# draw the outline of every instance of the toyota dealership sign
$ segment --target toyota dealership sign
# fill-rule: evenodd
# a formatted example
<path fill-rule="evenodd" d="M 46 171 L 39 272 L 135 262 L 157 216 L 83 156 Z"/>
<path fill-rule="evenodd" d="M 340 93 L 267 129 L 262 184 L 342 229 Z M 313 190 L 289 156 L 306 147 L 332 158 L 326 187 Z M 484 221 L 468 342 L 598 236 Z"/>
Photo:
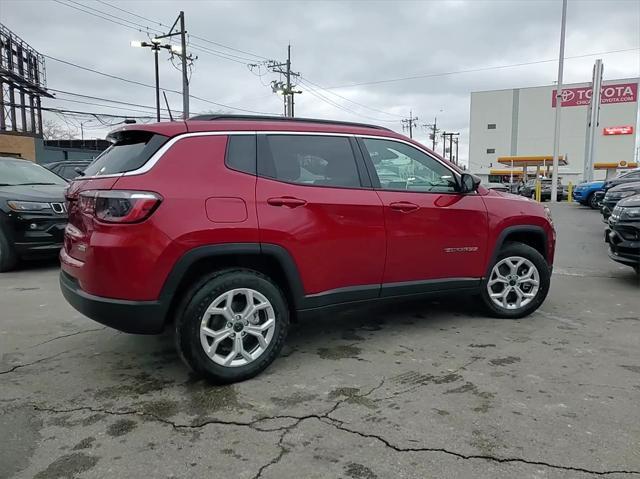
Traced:
<path fill-rule="evenodd" d="M 603 85 L 601 89 L 601 104 L 625 103 L 637 101 L 638 87 L 638 83 L 626 83 L 622 84 Z M 562 107 L 581 106 L 589 105 L 592 94 L 592 90 L 591 86 L 563 89 L 562 94 Z M 557 90 L 552 90 L 552 107 L 556 107 L 556 100 Z"/>
<path fill-rule="evenodd" d="M 626 126 L 622 126 L 606 127 L 603 130 L 603 135 L 607 136 L 614 135 L 628 135 L 633 134 L 634 128 L 630 124 Z"/>

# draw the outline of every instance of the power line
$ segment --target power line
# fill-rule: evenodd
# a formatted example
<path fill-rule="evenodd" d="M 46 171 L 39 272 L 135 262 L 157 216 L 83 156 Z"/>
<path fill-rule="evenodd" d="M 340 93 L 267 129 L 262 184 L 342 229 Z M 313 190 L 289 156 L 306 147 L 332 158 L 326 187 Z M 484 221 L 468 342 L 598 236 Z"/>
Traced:
<path fill-rule="evenodd" d="M 119 106 L 99 104 L 99 103 L 83 101 L 84 100 L 79 100 L 64 98 L 60 98 L 56 97 L 55 99 L 59 101 L 64 101 L 69 102 L 89 105 L 120 110 L 125 111 L 130 111 L 138 113 L 150 113 L 147 111 Z M 151 108 L 155 111 L 155 106 Z"/>
<path fill-rule="evenodd" d="M 194 38 L 205 42 L 214 45 L 233 51 L 266 60 L 268 60 L 268 58 L 258 54 L 236 48 L 198 36 L 194 34 L 189 35 Z M 112 4 L 103 0 L 96 0 L 100 3 L 143 20 L 153 23 L 166 28 L 170 28 L 170 26 L 156 20 L 151 19 L 122 8 L 118 6 Z"/>
<path fill-rule="evenodd" d="M 155 106 L 145 105 L 122 101 L 110 99 L 99 97 L 83 94 L 75 93 L 57 89 L 48 87 L 47 90 L 62 94 L 74 96 L 84 98 L 108 102 L 116 104 L 138 107 L 155 110 L 156 108 Z M 167 111 L 166 107 L 160 109 Z M 55 97 L 53 99 L 59 99 L 61 98 Z M 177 111 L 176 113 L 181 113 Z"/>
<path fill-rule="evenodd" d="M 366 109 L 376 112 L 399 118 L 403 118 L 402 115 L 399 115 L 387 112 L 386 111 L 374 108 L 355 101 L 337 93 L 331 91 L 312 81 L 305 77 L 301 77 L 309 84 L 313 85 L 324 91 L 351 103 Z"/>
<path fill-rule="evenodd" d="M 138 27 L 157 32 L 162 33 L 162 31 L 155 28 L 151 28 L 147 25 L 143 25 L 112 14 L 108 12 L 103 11 L 90 6 L 86 4 L 81 3 L 74 0 L 65 0 L 65 1 L 79 6 L 83 8 L 91 10 L 100 14 L 108 16 L 131 24 Z"/>
<path fill-rule="evenodd" d="M 155 86 L 134 80 L 129 79 L 90 68 L 79 65 L 72 62 L 56 58 L 46 54 L 43 54 L 44 57 L 54 61 L 58 62 L 99 75 L 144 87 L 155 89 Z M 270 114 L 272 113 L 258 111 L 232 106 L 217 102 L 193 95 L 189 95 L 189 97 L 197 100 L 223 108 L 233 110 L 259 114 Z M 164 89 L 165 91 L 180 94 L 182 92 L 172 89 Z"/>
<path fill-rule="evenodd" d="M 149 34 L 151 30 L 157 34 L 163 34 L 161 30 L 145 25 L 130 21 L 114 15 L 74 1 L 75 0 L 64 0 L 73 4 L 66 3 L 61 0 L 52 0 L 60 4 L 76 10 L 110 22 L 138 32 Z M 241 64 L 245 64 L 255 60 L 248 58 L 239 56 L 229 53 L 223 52 L 192 43 L 191 48 L 223 59 Z M 215 43 L 205 39 L 204 40 L 210 43 Z M 121 22 L 122 21 L 130 23 L 130 25 Z"/>
<path fill-rule="evenodd" d="M 161 32 L 157 29 L 116 16 L 107 12 L 90 7 L 72 0 L 65 0 L 85 8 L 80 8 L 76 6 L 65 3 L 60 0 L 53 0 L 58 3 L 82 12 L 122 26 L 135 31 L 146 32 L 139 28 L 144 28 L 148 34 L 149 29 Z M 192 43 L 190 48 L 206 53 L 231 61 L 242 64 L 246 64 L 254 60 L 248 58 L 223 52 Z M 333 105 L 349 113 L 350 113 L 377 121 L 388 122 L 390 120 L 384 120 L 360 114 L 354 111 L 337 105 L 338 104 L 321 95 L 314 95 Z M 190 97 L 221 107 L 254 113 L 264 114 L 265 113 L 246 109 L 236 108 L 190 95 Z M 190 35 L 194 38 L 197 38 L 212 44 L 218 45 L 235 51 L 239 51 L 256 57 L 266 59 L 266 57 L 226 46 L 195 35 Z M 107 2 L 98 0 L 103 4 L 150 22 L 155 23 L 154 21 L 140 15 L 135 14 L 119 7 L 115 7 Z M 358 104 L 340 95 L 334 94 L 342 98 L 355 104 Z M 171 28 L 161 22 L 157 22 L 160 26 Z M 127 25 L 121 22 L 122 20 L 136 26 Z M 150 85 L 144 85 L 139 82 L 135 82 L 141 85 L 151 87 Z M 365 105 L 359 104 L 361 107 L 368 108 Z M 389 113 L 378 110 L 380 112 L 389 115 Z M 94 70 L 87 69 L 96 73 L 98 72 Z M 70 62 L 65 63 L 76 66 Z M 116 79 L 124 80 L 121 77 Z"/>
<path fill-rule="evenodd" d="M 144 33 L 148 33 L 148 28 L 145 27 L 145 30 L 140 29 L 112 19 L 84 9 L 73 5 L 65 3 L 60 0 L 53 0 L 55 2 L 65 6 L 88 14 L 97 17 L 115 24 L 117 24 L 130 29 Z"/>
<path fill-rule="evenodd" d="M 457 74 L 471 73 L 485 71 L 510 68 L 547 63 L 557 62 L 557 59 L 550 59 L 546 60 L 542 60 L 503 65 L 498 66 L 486 67 L 445 72 L 424 74 L 419 74 L 403 77 L 371 81 L 337 85 L 326 87 L 324 89 L 337 89 L 358 86 L 374 85 L 388 83 L 418 79 L 445 76 Z M 601 52 L 596 52 L 580 55 L 564 57 L 566 59 L 575 59 L 610 54 L 635 51 L 640 50 L 640 48 L 632 48 L 628 49 L 613 50 Z"/>
<path fill-rule="evenodd" d="M 140 116 L 120 115 L 104 113 L 74 110 L 70 110 L 58 108 L 48 107 L 41 107 L 41 110 L 46 111 L 69 114 L 81 115 L 85 115 L 105 117 L 115 118 L 148 119 L 155 119 L 155 116 Z M 18 104 L 12 103 L 5 103 L 6 106 L 19 106 Z"/>
<path fill-rule="evenodd" d="M 322 101 L 330 105 L 347 113 L 369 119 L 374 121 L 388 123 L 396 123 L 396 121 L 390 120 L 386 120 L 365 115 L 342 105 L 338 103 L 327 97 L 314 88 L 306 81 L 300 78 L 301 83 L 306 86 L 307 92 L 311 94 Z"/>

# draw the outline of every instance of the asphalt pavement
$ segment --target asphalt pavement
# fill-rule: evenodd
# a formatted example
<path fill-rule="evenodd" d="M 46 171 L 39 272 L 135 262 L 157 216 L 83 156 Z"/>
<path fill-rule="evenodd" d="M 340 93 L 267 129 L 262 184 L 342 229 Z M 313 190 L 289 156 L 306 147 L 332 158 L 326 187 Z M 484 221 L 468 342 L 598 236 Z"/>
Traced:
<path fill-rule="evenodd" d="M 57 264 L 33 265 L 0 276 L 0 478 L 108 478 L 113 477 L 190 478 L 479 478 L 535 478 L 640 477 L 640 285 L 633 269 L 615 264 L 607 257 L 600 214 L 582 206 L 563 204 L 552 208 L 559 238 L 550 296 L 536 314 L 520 320 L 498 320 L 482 314 L 471 298 L 460 296 L 324 315 L 294 324 L 282 356 L 259 377 L 233 386 L 215 387 L 190 374 L 175 354 L 172 335 L 136 336 L 113 331 L 83 317 L 69 306 L 59 293 Z"/>

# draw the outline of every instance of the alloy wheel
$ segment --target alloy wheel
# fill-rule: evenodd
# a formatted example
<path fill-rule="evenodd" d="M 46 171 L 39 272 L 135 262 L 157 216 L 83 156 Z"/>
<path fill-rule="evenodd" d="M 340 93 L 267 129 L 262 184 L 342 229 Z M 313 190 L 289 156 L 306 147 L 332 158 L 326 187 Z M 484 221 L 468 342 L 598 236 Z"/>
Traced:
<path fill-rule="evenodd" d="M 525 307 L 534 300 L 539 290 L 540 284 L 540 277 L 537 267 L 529 260 L 519 256 L 513 256 L 502 259 L 494 266 L 491 272 L 487 285 L 489 296 L 494 304 L 504 309 L 515 310 Z"/>
<path fill-rule="evenodd" d="M 255 290 L 247 288 L 240 288 L 225 292 L 212 301 L 203 315 L 200 327 L 200 339 L 202 347 L 209 358 L 217 364 L 227 367 L 237 367 L 244 366 L 254 361 L 263 354 L 273 339 L 276 321 L 274 308 L 267 298 L 262 294 Z"/>

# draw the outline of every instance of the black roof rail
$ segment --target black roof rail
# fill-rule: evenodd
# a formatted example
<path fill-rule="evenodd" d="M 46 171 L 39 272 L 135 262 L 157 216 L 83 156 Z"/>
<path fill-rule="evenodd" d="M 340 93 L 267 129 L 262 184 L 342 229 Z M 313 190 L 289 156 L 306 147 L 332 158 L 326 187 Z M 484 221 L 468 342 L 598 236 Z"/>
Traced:
<path fill-rule="evenodd" d="M 225 114 L 205 114 L 201 115 L 197 115 L 189 118 L 188 121 L 194 120 L 201 121 L 228 120 L 232 121 L 236 120 L 259 121 L 284 121 L 299 122 L 349 126 L 369 128 L 391 131 L 389 128 L 371 124 L 321 119 L 276 116 L 260 115 L 247 115 Z"/>

